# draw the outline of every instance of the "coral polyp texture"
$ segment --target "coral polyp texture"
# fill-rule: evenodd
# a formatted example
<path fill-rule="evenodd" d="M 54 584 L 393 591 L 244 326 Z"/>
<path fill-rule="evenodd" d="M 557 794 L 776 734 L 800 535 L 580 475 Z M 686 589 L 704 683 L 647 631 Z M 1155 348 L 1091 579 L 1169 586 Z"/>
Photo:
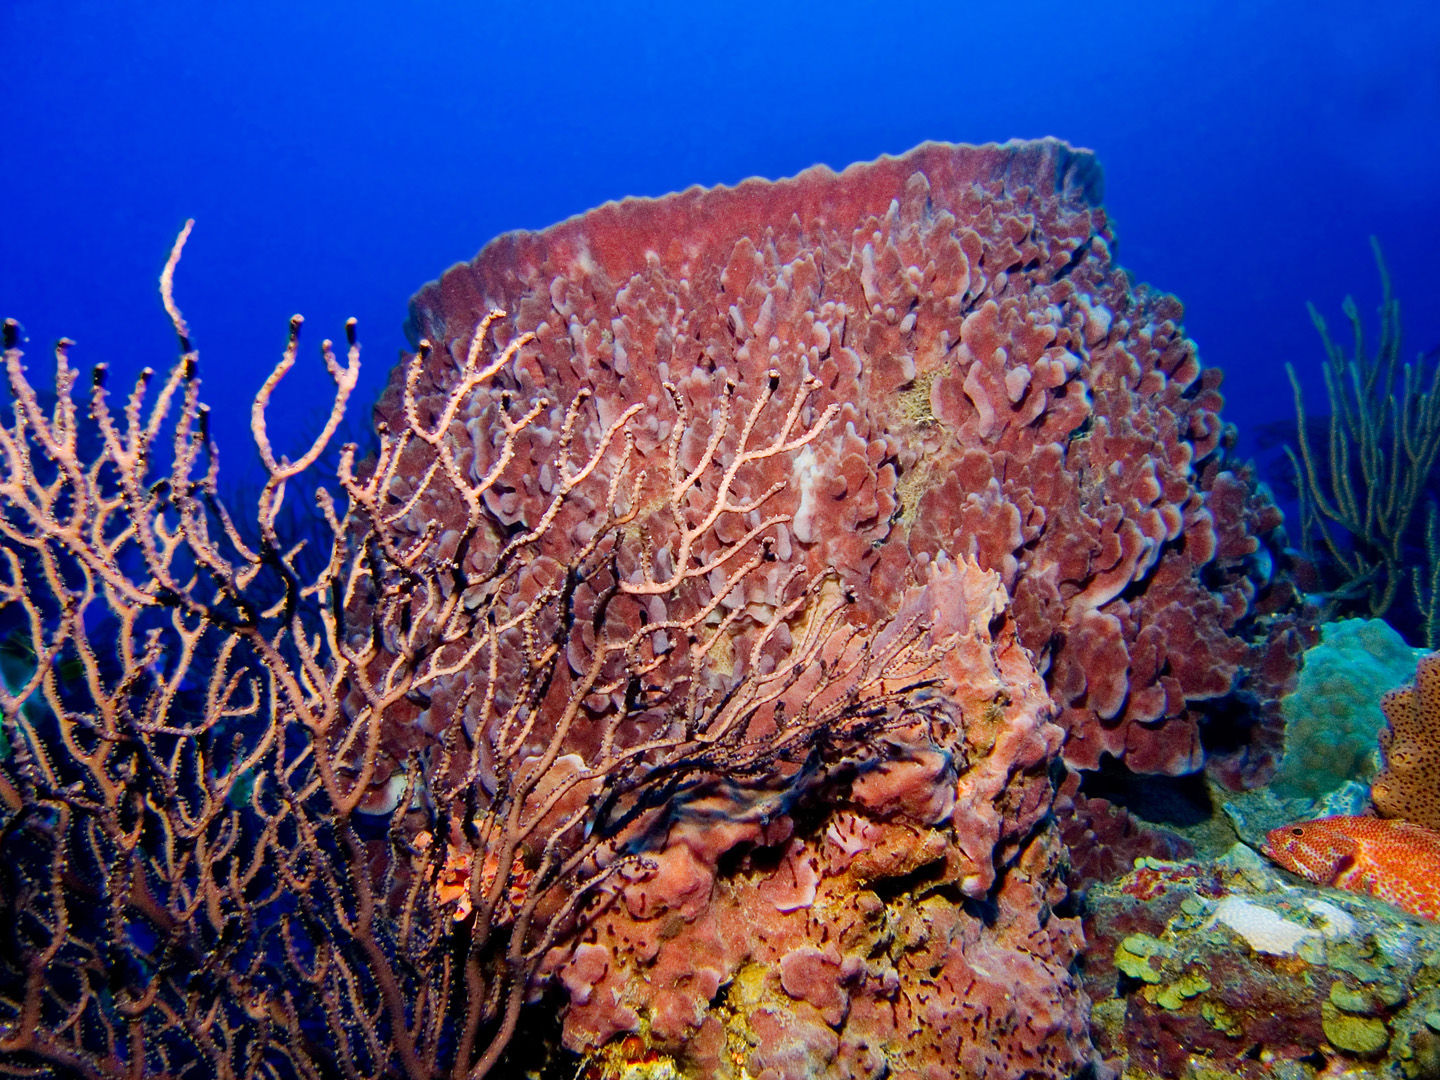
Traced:
<path fill-rule="evenodd" d="M 1382 767 L 1371 785 L 1371 799 L 1381 816 L 1401 819 L 1440 831 L 1440 653 L 1432 653 L 1419 660 L 1413 683 L 1386 694 L 1380 703 L 1388 724 L 1379 734 Z"/>
<path fill-rule="evenodd" d="M 837 173 L 819 166 L 794 177 L 608 204 L 542 232 L 506 234 L 412 298 L 409 335 L 434 342 L 437 381 L 492 306 L 510 313 L 499 333 L 533 332 L 536 340 L 508 374 L 519 397 L 565 402 L 582 387 L 593 392 L 597 416 L 582 441 L 631 402 L 650 406 L 637 448 L 654 455 L 680 417 L 669 406 L 669 382 L 703 415 L 725 379 L 735 383 L 734 411 L 741 416 L 774 368 L 819 380 L 805 415 L 838 405 L 836 421 L 800 453 L 759 472 L 744 495 L 786 482 L 763 513 L 789 517 L 775 531 L 773 581 L 789 566 L 835 567 L 871 619 L 892 610 L 927 558 L 968 555 L 1000 574 L 1022 645 L 1032 652 L 1059 709 L 1068 763 L 1090 769 L 1110 755 L 1135 772 L 1181 774 L 1206 763 L 1202 731 L 1243 712 L 1248 723 L 1216 739 L 1215 769 L 1234 784 L 1268 767 L 1279 740 L 1278 694 L 1293 675 L 1301 641 L 1293 626 L 1294 592 L 1272 584 L 1269 540 L 1280 514 L 1225 457 L 1218 371 L 1202 369 L 1174 298 L 1131 283 L 1111 255 L 1113 238 L 1100 204 L 1100 169 L 1090 154 L 1052 140 L 979 147 L 932 144 Z M 512 522 L 534 521 L 549 500 L 543 425 L 518 448 L 535 462 L 528 483 L 499 499 L 496 511 Z M 661 504 L 641 526 L 665 538 L 674 531 Z M 703 559 L 728 537 L 699 536 L 691 554 Z"/>

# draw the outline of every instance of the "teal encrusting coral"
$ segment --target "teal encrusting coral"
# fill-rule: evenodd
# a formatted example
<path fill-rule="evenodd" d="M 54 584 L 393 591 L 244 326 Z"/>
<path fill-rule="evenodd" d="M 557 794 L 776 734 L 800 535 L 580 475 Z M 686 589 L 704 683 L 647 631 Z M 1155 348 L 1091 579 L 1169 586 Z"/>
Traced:
<path fill-rule="evenodd" d="M 1411 679 L 1424 650 L 1412 648 L 1383 620 L 1347 619 L 1322 625 L 1320 643 L 1307 651 L 1296 689 L 1282 700 L 1285 729 L 1284 756 L 1271 788 L 1279 797 L 1319 799 L 1351 780 L 1368 780 L 1377 770 L 1376 748 L 1378 735 L 1386 722 L 1379 703 L 1384 694 Z"/>

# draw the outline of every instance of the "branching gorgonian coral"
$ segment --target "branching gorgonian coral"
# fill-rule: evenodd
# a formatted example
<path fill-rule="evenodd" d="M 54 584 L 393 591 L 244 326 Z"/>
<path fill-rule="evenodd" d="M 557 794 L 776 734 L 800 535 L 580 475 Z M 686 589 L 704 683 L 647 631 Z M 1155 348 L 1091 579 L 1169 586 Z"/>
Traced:
<path fill-rule="evenodd" d="M 755 463 L 799 453 L 832 421 L 834 409 L 801 424 L 810 382 L 787 387 L 778 371 L 742 418 L 731 417 L 727 391 L 708 415 L 689 417 L 679 390 L 672 404 L 708 447 L 698 468 L 681 466 L 679 424 L 667 459 L 675 550 L 634 531 L 640 476 L 628 427 L 642 403 L 602 422 L 584 394 L 565 404 L 549 470 L 551 509 L 527 528 L 497 520 L 489 498 L 515 482 L 512 448 L 549 402 L 520 409 L 503 396 L 488 466 L 461 459 L 467 398 L 504 377 L 528 338 L 495 346 L 482 320 L 438 410 L 408 394 L 403 429 L 381 428 L 372 458 L 344 446 L 328 485 L 315 483 L 355 385 L 360 357 L 351 321 L 347 356 L 321 349 L 336 395 L 323 429 L 294 459 L 275 450 L 266 416 L 273 391 L 298 357 L 299 316 L 282 359 L 255 396 L 251 425 L 266 475 L 252 514 L 242 515 L 222 497 L 197 360 L 171 288 L 187 225 L 160 280 L 181 356 L 165 375 L 146 370 L 118 408 L 99 367 L 82 412 L 67 341 L 57 347 L 53 404 L 28 381 L 15 322 L 5 323 L 5 361 L 13 410 L 0 428 L 0 617 L 9 636 L 0 755 L 0 1074 L 105 1077 L 481 1077 L 506 1051 L 546 953 L 574 935 L 614 882 L 647 874 L 647 839 L 675 802 L 710 783 L 763 783 L 866 753 L 870 733 L 927 719 L 927 669 L 941 647 L 921 625 L 855 628 L 829 575 L 788 577 L 768 607 L 735 602 L 771 559 L 774 490 L 740 499 L 734 484 Z M 557 514 L 578 504 L 591 508 L 582 542 L 546 554 Z M 415 507 L 438 495 L 465 508 L 463 528 L 415 527 Z M 704 561 L 689 557 L 685 537 L 733 517 L 732 542 Z M 307 484 L 317 490 L 314 520 L 300 536 L 282 526 L 285 499 Z M 571 435 L 583 424 L 601 430 L 582 455 Z M 410 363 L 412 389 L 431 352 L 424 343 Z M 454 706 L 441 712 L 431 696 L 443 684 Z M 645 565 L 638 582 L 616 566 Z M 664 618 L 646 616 L 663 593 Z"/>

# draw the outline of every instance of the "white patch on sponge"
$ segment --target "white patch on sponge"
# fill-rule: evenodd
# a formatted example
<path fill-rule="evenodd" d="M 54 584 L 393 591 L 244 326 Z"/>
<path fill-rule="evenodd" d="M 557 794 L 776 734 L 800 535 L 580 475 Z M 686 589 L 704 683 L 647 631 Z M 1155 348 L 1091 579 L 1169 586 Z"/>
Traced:
<path fill-rule="evenodd" d="M 1299 943 L 1307 938 L 1323 936 L 1321 931 L 1286 920 L 1278 912 L 1235 895 L 1230 895 L 1221 900 L 1214 910 L 1209 925 L 1222 924 L 1234 931 L 1258 952 L 1276 956 L 1293 954 Z"/>
<path fill-rule="evenodd" d="M 811 446 L 807 445 L 796 456 L 792 470 L 792 480 L 799 495 L 799 503 L 790 526 L 796 540 L 802 543 L 812 543 L 816 537 L 815 518 L 818 508 L 818 500 L 816 490 L 822 475 L 818 466 L 818 457 Z"/>

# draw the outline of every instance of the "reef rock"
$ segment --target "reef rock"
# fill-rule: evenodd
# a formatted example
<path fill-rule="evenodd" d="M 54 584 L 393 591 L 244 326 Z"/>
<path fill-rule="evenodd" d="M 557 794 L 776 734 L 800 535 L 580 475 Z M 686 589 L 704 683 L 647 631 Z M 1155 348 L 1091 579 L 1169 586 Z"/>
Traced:
<path fill-rule="evenodd" d="M 1090 889 L 1086 919 L 1087 949 L 1084 983 L 1094 1001 L 1095 1037 L 1108 1071 L 1139 1080 L 1150 1077 L 1440 1077 L 1440 925 L 1403 912 L 1365 894 L 1294 885 L 1247 848 L 1238 846 L 1217 865 L 1144 861 L 1122 880 Z"/>

